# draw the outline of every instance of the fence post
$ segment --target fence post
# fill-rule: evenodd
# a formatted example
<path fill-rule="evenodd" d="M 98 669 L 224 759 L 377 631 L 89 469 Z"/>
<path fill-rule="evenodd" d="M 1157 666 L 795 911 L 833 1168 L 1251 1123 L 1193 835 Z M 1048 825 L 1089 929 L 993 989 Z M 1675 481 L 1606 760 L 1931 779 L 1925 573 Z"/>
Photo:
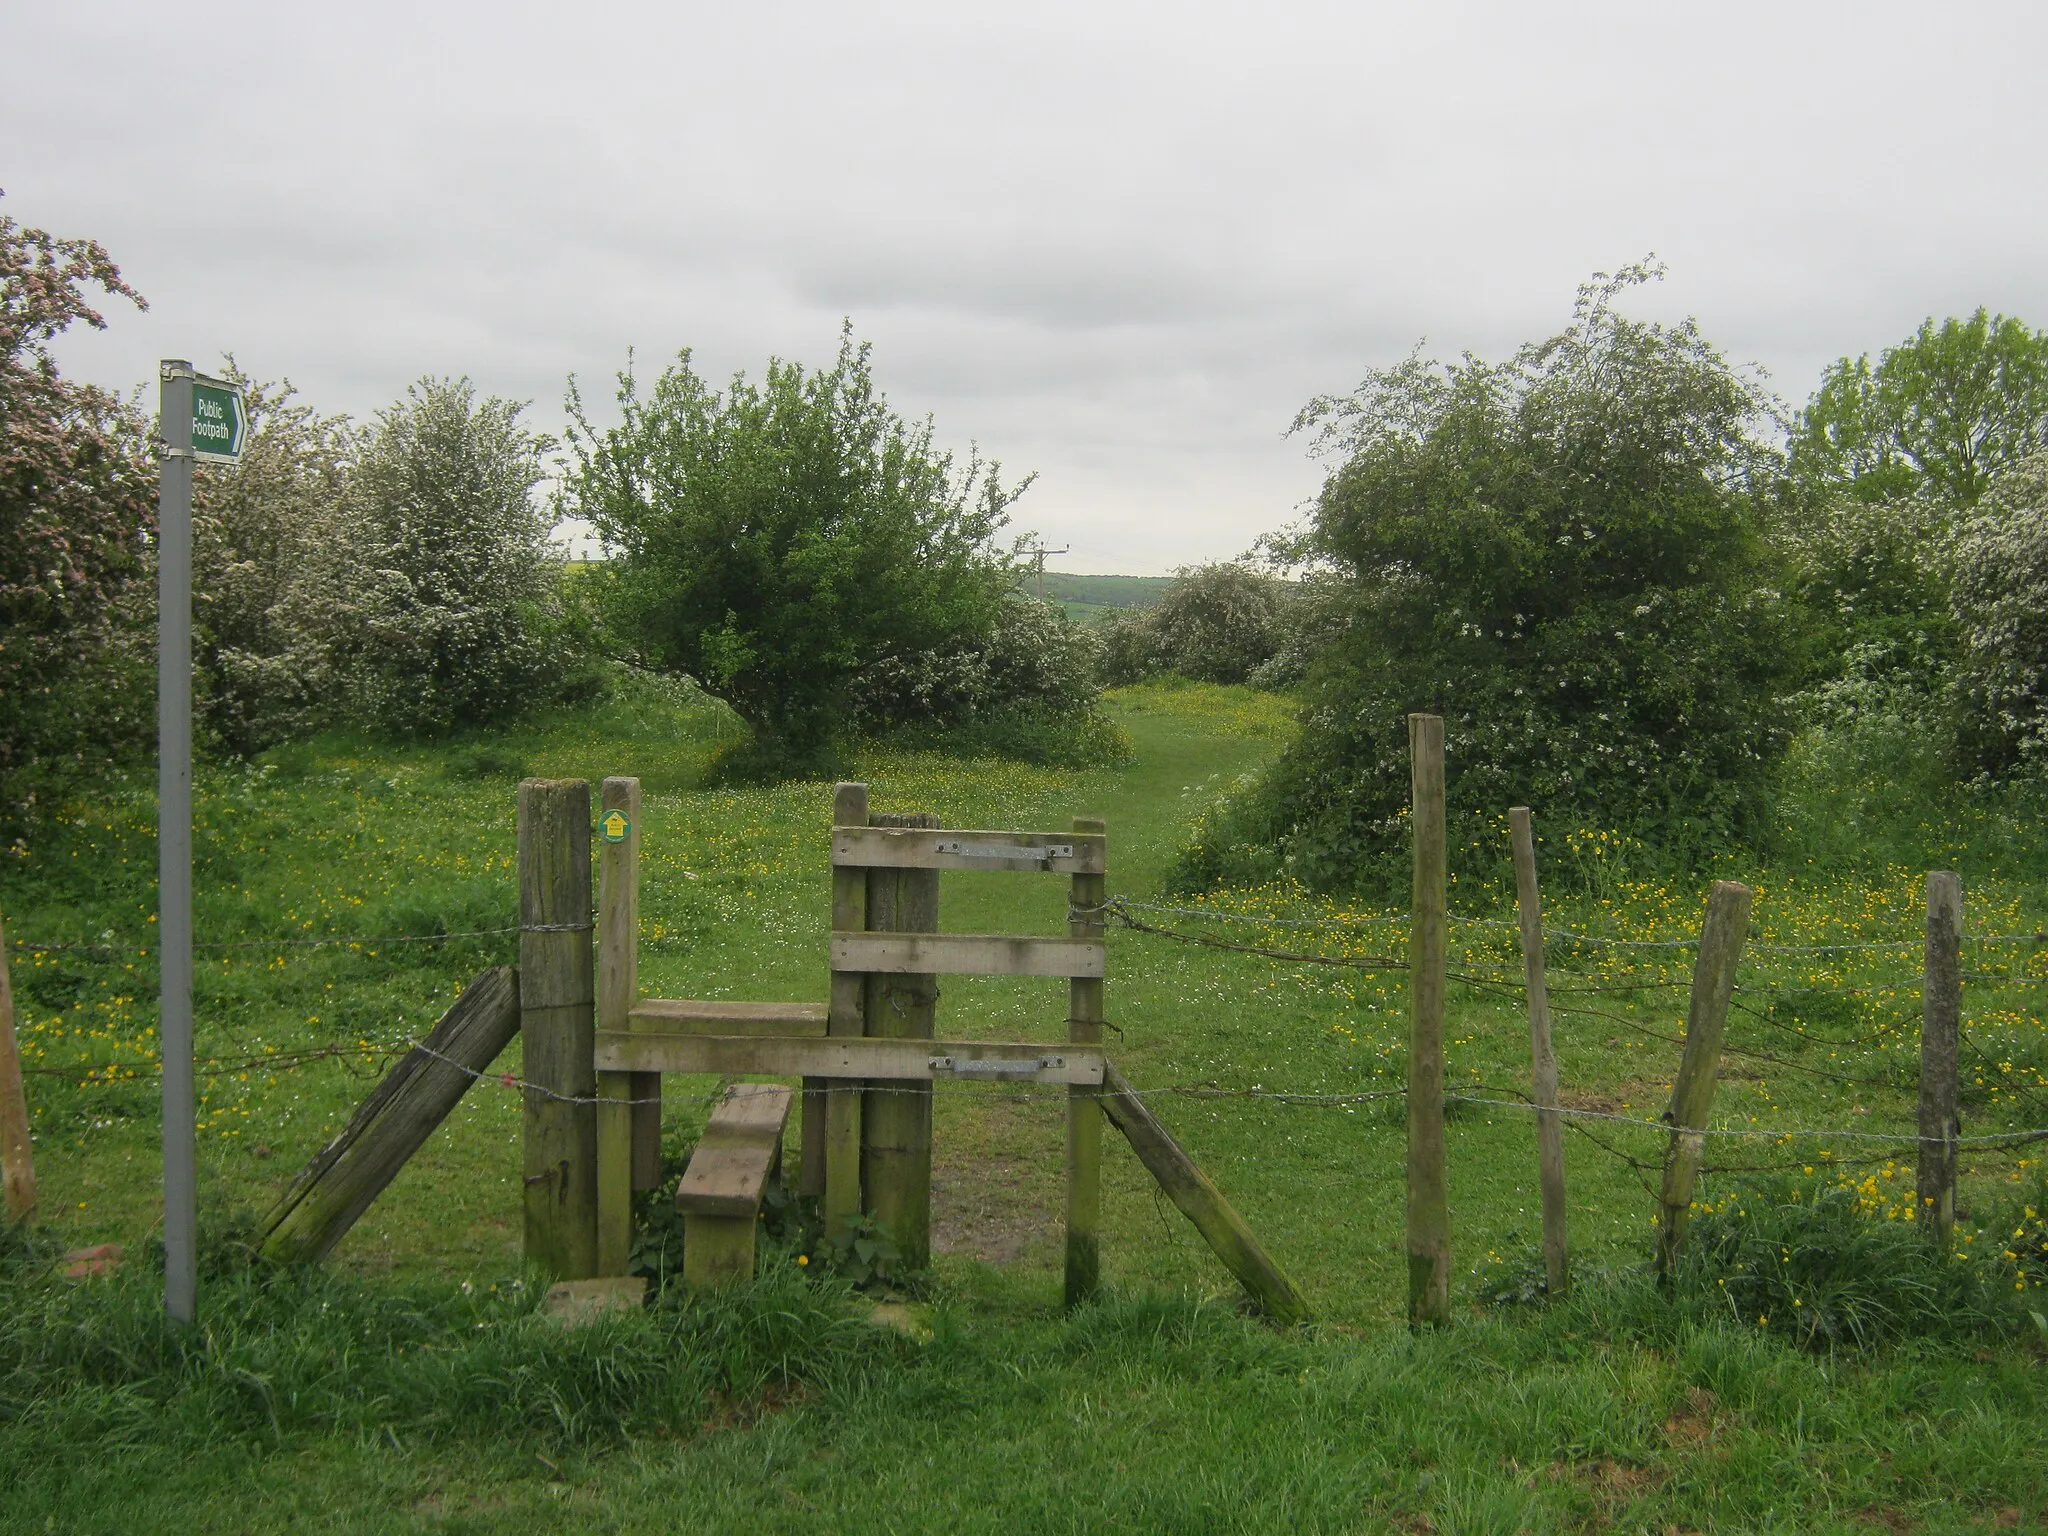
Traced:
<path fill-rule="evenodd" d="M 1569 1287 L 1569 1271 L 1562 1126 L 1557 1110 L 1558 1077 L 1548 1002 L 1539 890 L 1530 809 L 1516 806 L 1509 811 L 1517 892 L 1518 919 L 1524 962 L 1532 1058 L 1532 1097 L 1535 1105 L 1547 1294 L 1563 1295 Z"/>
<path fill-rule="evenodd" d="M 845 1220 L 860 1213 L 861 1094 L 856 1083 L 838 1081 L 806 1080 L 802 1188 L 814 1181 L 822 1194 L 822 1218 L 828 1239 L 843 1234 Z M 856 1036 L 864 1034 L 865 981 L 861 973 L 836 971 L 831 972 L 827 1032 L 833 1036 Z M 833 866 L 832 927 L 836 933 L 865 929 L 867 874 L 862 868 Z M 868 826 L 870 822 L 867 786 L 860 783 L 840 783 L 834 792 L 834 826 Z M 813 1165 L 810 1105 L 823 1098 L 817 1163 Z"/>
<path fill-rule="evenodd" d="M 1100 1176 L 1104 1089 L 1078 1085 L 1069 1087 L 1067 1131 L 1067 1221 L 1064 1297 L 1067 1306 L 1077 1305 L 1097 1291 L 1100 1275 Z M 1068 1037 L 1071 1043 L 1100 1045 L 1106 1008 L 1104 978 L 1070 978 Z M 1070 937 L 1101 941 L 1105 928 L 1100 908 L 1105 898 L 1106 874 L 1070 876 Z M 1106 822 L 1097 818 L 1074 818 L 1071 829 L 1077 834 L 1106 834 Z"/>
<path fill-rule="evenodd" d="M 0 920 L 0 1180 L 4 1180 L 5 1209 L 9 1220 L 25 1224 L 34 1221 L 37 1204 L 30 1125 L 25 1098 L 3 920 Z"/>
<path fill-rule="evenodd" d="M 1681 1061 L 1666 1118 L 1672 1126 L 1662 1185 L 1656 1269 L 1661 1281 L 1667 1281 L 1682 1242 L 1704 1144 L 1703 1136 L 1716 1086 L 1726 1019 L 1753 899 L 1749 887 L 1736 882 L 1717 881 L 1711 890 L 1700 937 Z"/>
<path fill-rule="evenodd" d="M 865 1208 L 888 1228 L 907 1272 L 929 1267 L 932 1103 L 930 1083 L 891 1082 L 873 1084 L 865 1094 L 861 1114 L 861 1177 Z M 927 974 L 869 974 L 865 983 L 864 1024 L 868 1036 L 934 1039 L 938 978 Z M 938 870 L 876 868 L 867 870 L 866 926 L 870 931 L 937 932 L 939 911 Z M 895 814 L 873 818 L 877 826 L 939 828 L 941 819 L 931 814 Z"/>
<path fill-rule="evenodd" d="M 518 867 L 520 898 L 520 1010 L 524 1069 L 524 1237 L 527 1262 L 560 1279 L 588 1278 L 597 1272 L 596 1116 L 594 1054 L 594 979 L 591 910 L 591 810 L 586 781 L 526 779 L 518 789 Z"/>
<path fill-rule="evenodd" d="M 1406 1243 L 1409 1269 L 1408 1307 L 1411 1324 L 1444 1324 L 1450 1321 L 1448 1203 L 1444 1110 L 1443 1030 L 1447 987 L 1447 886 L 1443 719 L 1437 715 L 1413 714 L 1408 717 L 1411 753 L 1413 877 L 1409 956 L 1411 1022 L 1408 1054 Z"/>
<path fill-rule="evenodd" d="M 625 1276 L 631 1260 L 633 1192 L 659 1183 L 660 1133 L 660 1074 L 607 1072 L 597 1075 L 598 1107 L 598 1273 L 609 1276 Z M 640 825 L 640 782 L 633 777 L 607 777 L 601 785 L 596 1027 L 611 1032 L 631 1029 L 631 1010 L 637 999 L 638 877 Z"/>
<path fill-rule="evenodd" d="M 1961 1010 L 1960 943 L 1962 899 L 1959 877 L 1955 872 L 1929 872 L 1926 882 L 1927 904 L 1918 1118 L 1919 1148 L 1917 1171 L 1918 1218 L 1931 1225 L 1938 1240 L 1945 1244 L 1952 1236 L 1959 1132 L 1958 1060 Z"/>

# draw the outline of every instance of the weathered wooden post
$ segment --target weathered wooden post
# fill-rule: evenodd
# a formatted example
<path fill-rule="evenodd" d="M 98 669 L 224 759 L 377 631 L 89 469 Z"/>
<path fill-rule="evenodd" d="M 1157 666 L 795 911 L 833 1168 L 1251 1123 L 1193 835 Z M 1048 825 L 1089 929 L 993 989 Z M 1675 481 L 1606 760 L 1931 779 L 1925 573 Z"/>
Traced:
<path fill-rule="evenodd" d="M 1540 902 L 1530 809 L 1516 806 L 1509 811 L 1516 878 L 1520 938 L 1523 952 L 1532 1057 L 1532 1098 L 1535 1105 L 1546 1285 L 1549 1295 L 1563 1295 L 1569 1287 L 1569 1273 L 1562 1126 L 1557 1110 L 1558 1076 L 1548 1001 Z"/>
<path fill-rule="evenodd" d="M 257 1249 L 263 1260 L 276 1263 L 318 1263 L 332 1250 L 519 1031 L 520 999 L 516 972 L 500 965 L 483 971 L 467 986 L 422 1043 L 407 1053 L 356 1110 L 342 1130 L 310 1161 L 258 1224 Z"/>
<path fill-rule="evenodd" d="M 806 1080 L 800 1189 L 817 1188 L 822 1194 L 822 1216 L 827 1237 L 836 1238 L 845 1231 L 845 1221 L 861 1211 L 861 1095 L 857 1085 L 840 1080 Z M 830 1036 L 864 1035 L 865 978 L 861 973 L 835 969 L 831 972 L 827 1027 Z M 853 933 L 866 927 L 867 872 L 863 868 L 834 865 L 832 877 L 832 931 Z M 871 824 L 866 784 L 841 782 L 834 793 L 834 826 L 863 827 Z M 814 1164 L 811 1106 L 822 1099 L 822 1129 Z"/>
<path fill-rule="evenodd" d="M 1406 1241 L 1409 1271 L 1408 1303 L 1411 1324 L 1444 1324 L 1450 1321 L 1448 1203 L 1445 1133 L 1443 1032 L 1447 987 L 1447 868 L 1443 722 L 1440 716 L 1413 713 L 1410 717 L 1413 866 L 1411 933 L 1409 952 L 1411 1020 L 1408 1057 Z"/>
<path fill-rule="evenodd" d="M 888 1228 L 907 1271 L 921 1270 L 929 1265 L 932 1106 L 930 1082 L 872 1083 L 864 1096 L 861 1117 L 861 1176 L 865 1209 Z M 871 931 L 934 933 L 939 929 L 939 874 L 936 869 L 870 868 L 866 873 L 866 928 Z M 865 1034 L 872 1037 L 934 1039 L 938 983 L 935 975 L 876 973 L 866 977 L 864 1007 Z M 941 819 L 930 814 L 893 814 L 873 818 L 876 826 L 937 829 Z"/>
<path fill-rule="evenodd" d="M 598 1273 L 612 1277 L 626 1274 L 631 1256 L 633 1192 L 659 1183 L 660 1139 L 660 1073 L 597 1073 L 598 1107 Z M 599 860 L 597 1028 L 623 1032 L 632 1028 L 631 1011 L 638 998 L 637 967 L 640 786 L 638 778 L 609 776 L 602 782 L 599 821 Z"/>
<path fill-rule="evenodd" d="M 23 1224 L 35 1220 L 37 1202 L 30 1124 L 25 1098 L 3 920 L 0 920 L 0 1180 L 4 1180 L 5 1209 L 9 1219 Z"/>
<path fill-rule="evenodd" d="M 1094 1295 L 1100 1280 L 1100 1176 L 1103 1115 L 1101 1087 L 1074 1085 L 1069 1087 L 1066 1172 L 1067 1216 L 1064 1296 L 1067 1306 L 1075 1305 Z M 1074 977 L 1069 980 L 1068 1039 L 1075 1044 L 1100 1045 L 1105 1015 L 1105 980 L 1099 977 Z M 1106 872 L 1070 876 L 1070 937 L 1101 942 L 1106 931 L 1101 906 L 1105 898 Z M 1099 818 L 1074 818 L 1071 829 L 1077 834 L 1104 835 L 1107 823 Z"/>
<path fill-rule="evenodd" d="M 1955 872 L 1930 872 L 1926 879 L 1927 905 L 1923 990 L 1923 1018 L 1918 1105 L 1919 1154 L 1917 1168 L 1918 1219 L 1927 1224 L 1942 1244 L 1951 1240 L 1954 1222 L 1954 1199 L 1958 1165 L 1959 1113 L 1958 1062 L 1961 1010 L 1960 937 L 1962 921 L 1962 898 L 1959 877 Z"/>
<path fill-rule="evenodd" d="M 1711 889 L 1700 937 L 1681 1061 L 1666 1119 L 1672 1126 L 1661 1191 L 1656 1269 L 1661 1282 L 1667 1282 L 1680 1250 L 1704 1146 L 1705 1131 L 1717 1082 L 1726 1018 L 1751 910 L 1752 890 L 1737 882 L 1717 881 Z"/>
<path fill-rule="evenodd" d="M 518 866 L 520 897 L 520 1009 L 524 1067 L 524 1236 L 527 1261 L 558 1279 L 584 1279 L 597 1274 L 597 1152 L 594 1051 L 594 975 L 591 909 L 591 809 L 586 781 L 526 779 L 518 789 Z"/>

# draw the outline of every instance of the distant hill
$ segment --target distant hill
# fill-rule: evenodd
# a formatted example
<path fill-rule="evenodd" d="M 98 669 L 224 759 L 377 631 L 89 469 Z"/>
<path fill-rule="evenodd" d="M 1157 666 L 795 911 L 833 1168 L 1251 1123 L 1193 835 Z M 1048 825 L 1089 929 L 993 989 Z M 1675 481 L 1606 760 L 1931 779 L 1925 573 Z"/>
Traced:
<path fill-rule="evenodd" d="M 1156 603 L 1174 578 L 1164 577 L 1078 574 L 1047 571 L 1044 575 L 1044 596 L 1049 600 L 1059 602 L 1071 617 L 1086 619 L 1099 617 L 1113 610 L 1149 607 Z M 1024 590 L 1035 595 L 1039 589 L 1036 575 L 1027 575 L 1023 584 Z"/>

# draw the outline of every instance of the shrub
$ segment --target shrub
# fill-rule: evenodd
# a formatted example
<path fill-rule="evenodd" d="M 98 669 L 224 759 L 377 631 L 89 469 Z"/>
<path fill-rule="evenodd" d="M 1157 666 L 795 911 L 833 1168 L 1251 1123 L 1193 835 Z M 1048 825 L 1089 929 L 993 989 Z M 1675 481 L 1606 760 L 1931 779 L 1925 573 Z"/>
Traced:
<path fill-rule="evenodd" d="M 994 542 L 1021 487 L 1003 490 L 996 466 L 971 455 L 964 468 L 934 446 L 932 425 L 905 422 L 874 389 L 867 350 L 846 333 L 834 366 L 814 372 L 773 358 L 758 386 L 739 375 L 722 391 L 698 377 L 685 350 L 644 400 L 630 372 L 618 379 L 619 426 L 600 433 L 589 426 L 574 388 L 568 401 L 575 459 L 566 502 L 598 530 L 611 551 L 602 592 L 611 626 L 645 663 L 694 678 L 754 727 L 755 740 L 734 764 L 764 776 L 796 776 L 828 770 L 849 727 L 855 679 L 894 658 L 935 657 L 925 681 L 942 693 L 967 684 L 945 670 L 988 639 L 1017 580 L 1014 560 Z"/>
<path fill-rule="evenodd" d="M 1305 549 L 1344 582 L 1343 625 L 1311 676 L 1300 736 L 1257 789 L 1211 827 L 1224 846 L 1264 845 L 1269 867 L 1322 888 L 1399 884 L 1410 788 L 1405 715 L 1420 710 L 1445 715 L 1453 850 L 1482 848 L 1489 868 L 1499 861 L 1485 828 L 1509 804 L 1531 804 L 1551 827 L 1603 827 L 1681 859 L 1761 834 L 1771 772 L 1788 739 L 1775 702 L 1789 671 L 1789 619 L 1764 540 L 1758 493 L 1779 462 L 1756 434 L 1769 402 L 1688 323 L 1674 328 L 1628 320 L 1613 308 L 1619 293 L 1655 274 L 1639 266 L 1582 288 L 1570 329 L 1497 365 L 1473 358 L 1443 368 L 1415 359 L 1370 375 L 1352 397 L 1313 401 L 1300 418 L 1340 460 L 1323 487 Z"/>
<path fill-rule="evenodd" d="M 58 238 L 0 215 L 0 827 L 19 829 L 65 785 L 139 752 L 153 737 L 152 555 L 157 479 L 146 423 L 135 409 L 103 391 L 63 379 L 47 346 L 73 323 L 103 329 L 106 321 L 83 297 L 90 286 L 146 307 L 96 241 Z"/>
<path fill-rule="evenodd" d="M 522 406 L 494 397 L 478 400 L 470 381 L 425 379 L 410 388 L 405 399 L 380 414 L 365 441 L 344 500 L 346 606 L 339 627 L 350 709 L 362 724 L 403 734 L 429 734 L 501 722 L 558 696 L 568 675 L 581 672 L 581 657 L 565 656 L 550 643 L 563 630 L 557 590 L 562 558 L 550 542 L 553 521 L 533 500 L 550 442 L 519 424 Z"/>
<path fill-rule="evenodd" d="M 2001 476 L 1961 527 L 1956 542 L 1955 602 L 1964 640 L 1963 681 L 1967 712 L 1962 724 L 1962 747 L 1968 761 L 1996 779 L 2016 775 L 2039 778 L 2048 768 L 2048 454 L 2037 454 Z"/>
<path fill-rule="evenodd" d="M 1274 666 L 1291 638 L 1289 616 L 1295 600 L 1288 584 L 1234 562 L 1182 568 L 1155 606 L 1119 614 L 1105 625 L 1102 676 L 1113 687 L 1170 672 L 1198 681 L 1238 684 L 1259 680 L 1271 687 L 1299 675 L 1299 664 Z"/>
<path fill-rule="evenodd" d="M 252 429 L 242 457 L 234 466 L 200 465 L 194 480 L 194 606 L 195 662 L 200 720 L 219 747 L 243 757 L 326 724 L 336 704 L 335 627 L 345 603 L 347 569 L 340 556 L 347 542 L 341 504 L 358 436 L 344 417 L 321 417 L 295 400 L 291 385 L 262 384 L 243 378 L 230 357 L 227 373 L 243 384 Z"/>

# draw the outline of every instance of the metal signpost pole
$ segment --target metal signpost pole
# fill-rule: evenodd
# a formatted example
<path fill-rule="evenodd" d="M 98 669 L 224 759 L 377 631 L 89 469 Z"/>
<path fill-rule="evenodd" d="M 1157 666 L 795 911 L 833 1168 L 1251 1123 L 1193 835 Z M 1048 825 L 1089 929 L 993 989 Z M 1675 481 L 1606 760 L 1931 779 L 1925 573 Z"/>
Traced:
<path fill-rule="evenodd" d="M 159 501 L 159 881 L 160 1022 L 166 1312 L 176 1321 L 191 1323 L 196 1317 L 196 1121 L 193 1065 L 191 820 L 191 515 L 193 480 L 194 371 L 189 361 L 165 361 L 160 368 L 160 429 L 164 442 Z"/>

